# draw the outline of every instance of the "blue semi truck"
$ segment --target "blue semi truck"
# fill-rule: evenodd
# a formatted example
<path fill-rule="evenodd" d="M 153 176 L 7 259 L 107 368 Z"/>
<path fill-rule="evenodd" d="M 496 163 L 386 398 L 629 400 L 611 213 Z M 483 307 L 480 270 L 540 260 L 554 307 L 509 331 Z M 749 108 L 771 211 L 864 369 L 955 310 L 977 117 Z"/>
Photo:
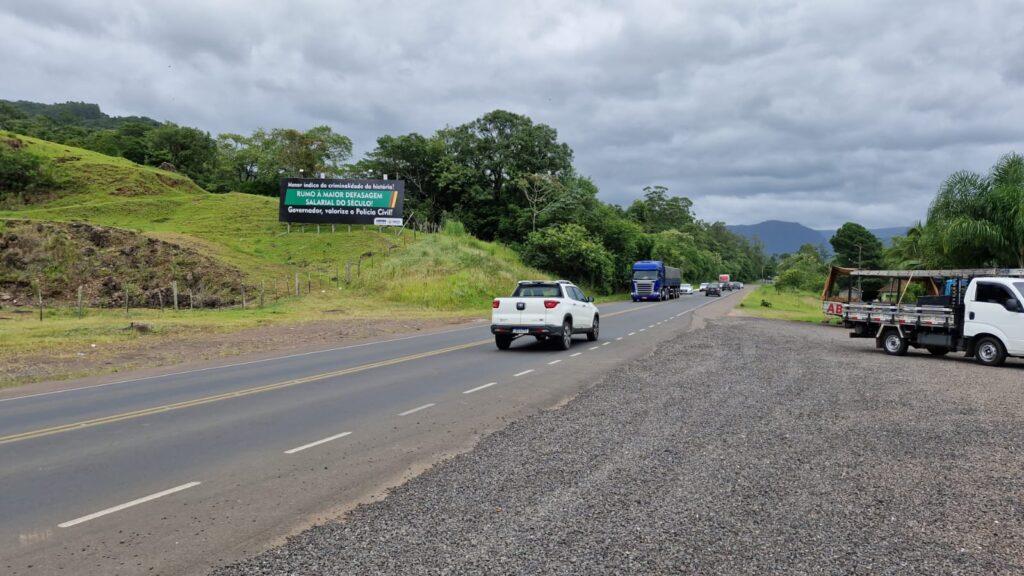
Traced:
<path fill-rule="evenodd" d="M 660 301 L 679 297 L 681 285 L 681 273 L 680 269 L 664 265 L 664 261 L 637 261 L 633 266 L 632 288 L 631 289 L 633 301 L 648 300 Z"/>

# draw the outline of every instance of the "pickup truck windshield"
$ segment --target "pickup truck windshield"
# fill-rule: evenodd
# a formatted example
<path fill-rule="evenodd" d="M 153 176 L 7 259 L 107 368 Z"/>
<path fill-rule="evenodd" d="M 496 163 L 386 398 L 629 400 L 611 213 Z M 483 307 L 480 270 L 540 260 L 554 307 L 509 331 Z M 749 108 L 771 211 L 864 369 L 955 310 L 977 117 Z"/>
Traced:
<path fill-rule="evenodd" d="M 555 284 L 532 284 L 528 285 L 518 285 L 512 297 L 522 297 L 553 298 L 557 298 L 562 296 L 559 286 Z"/>
<path fill-rule="evenodd" d="M 658 279 L 658 270 L 640 270 L 638 271 L 634 271 L 633 280 L 654 280 Z"/>

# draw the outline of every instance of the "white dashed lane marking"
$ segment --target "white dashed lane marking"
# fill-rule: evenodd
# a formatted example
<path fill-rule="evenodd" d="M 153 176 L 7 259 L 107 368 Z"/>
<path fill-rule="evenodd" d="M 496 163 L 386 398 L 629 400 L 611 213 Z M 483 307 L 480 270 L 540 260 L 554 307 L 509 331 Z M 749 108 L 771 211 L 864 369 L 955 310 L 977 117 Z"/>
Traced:
<path fill-rule="evenodd" d="M 144 503 L 200 485 L 200 482 L 190 482 L 185 484 L 144 497 L 88 515 L 59 524 L 58 527 L 63 528 L 67 528 L 113 513 Z"/>
<path fill-rule="evenodd" d="M 491 382 L 465 391 L 464 390 L 463 394 L 468 394 L 476 392 L 487 388 L 493 386 L 497 384 L 497 382 Z"/>
<path fill-rule="evenodd" d="M 338 439 L 342 438 L 351 434 L 351 432 L 344 432 L 302 446 L 285 451 L 285 454 L 294 454 L 313 447 Z"/>
<path fill-rule="evenodd" d="M 429 403 L 398 414 L 398 416 L 406 416 L 437 405 L 434 403 Z"/>

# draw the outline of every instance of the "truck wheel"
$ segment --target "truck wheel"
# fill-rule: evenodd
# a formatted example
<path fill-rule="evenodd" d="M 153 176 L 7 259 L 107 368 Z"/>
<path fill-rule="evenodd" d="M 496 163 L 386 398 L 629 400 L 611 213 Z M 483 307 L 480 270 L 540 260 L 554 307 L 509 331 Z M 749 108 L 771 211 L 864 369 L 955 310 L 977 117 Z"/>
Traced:
<path fill-rule="evenodd" d="M 513 336 L 508 334 L 496 334 L 495 339 L 496 345 L 499 350 L 505 350 L 509 349 L 513 339 Z"/>
<path fill-rule="evenodd" d="M 570 320 L 566 319 L 563 323 L 562 328 L 562 333 L 561 337 L 557 342 L 558 347 L 562 350 L 566 350 L 570 349 L 572 340 L 572 325 Z"/>
<path fill-rule="evenodd" d="M 997 339 L 991 336 L 987 336 L 982 338 L 977 342 L 975 354 L 976 361 L 981 364 L 987 366 L 999 366 L 1004 363 L 1006 356 L 1006 352 L 1001 342 Z"/>
<path fill-rule="evenodd" d="M 596 341 L 599 336 L 599 318 L 596 314 L 593 321 L 592 329 L 587 332 L 587 341 Z"/>
<path fill-rule="evenodd" d="M 944 356 L 949 353 L 949 349 L 940 347 L 926 347 L 927 350 L 931 355 L 939 357 Z"/>
<path fill-rule="evenodd" d="M 909 346 L 909 343 L 900 334 L 897 330 L 888 330 L 883 336 L 883 346 L 887 354 L 898 356 L 902 356 L 906 354 Z"/>

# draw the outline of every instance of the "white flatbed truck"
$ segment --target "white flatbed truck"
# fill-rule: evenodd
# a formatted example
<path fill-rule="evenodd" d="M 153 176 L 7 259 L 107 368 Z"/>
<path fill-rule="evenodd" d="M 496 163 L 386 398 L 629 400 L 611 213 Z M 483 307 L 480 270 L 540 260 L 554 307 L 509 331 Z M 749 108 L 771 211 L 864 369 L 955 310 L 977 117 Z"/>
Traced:
<path fill-rule="evenodd" d="M 877 347 L 892 355 L 903 356 L 909 348 L 924 348 L 934 355 L 944 355 L 950 352 L 963 352 L 985 366 L 1000 366 L 1008 356 L 1024 357 L 1024 270 L 1011 270 L 1007 276 L 986 276 L 970 278 L 966 285 L 959 281 L 953 283 L 948 305 L 883 304 L 875 303 L 846 303 L 842 315 L 844 326 L 851 329 L 851 338 L 874 338 Z"/>

